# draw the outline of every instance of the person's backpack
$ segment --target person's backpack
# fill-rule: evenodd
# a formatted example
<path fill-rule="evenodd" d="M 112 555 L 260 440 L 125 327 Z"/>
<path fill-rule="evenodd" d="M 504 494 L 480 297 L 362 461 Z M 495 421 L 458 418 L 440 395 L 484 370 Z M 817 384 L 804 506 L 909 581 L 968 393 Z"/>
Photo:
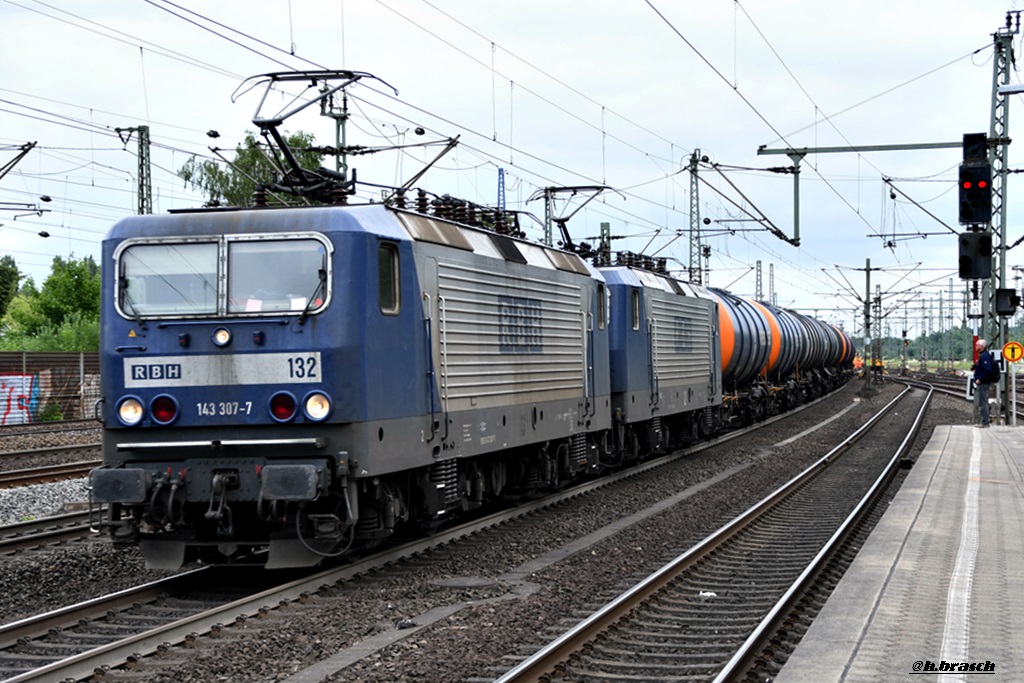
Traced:
<path fill-rule="evenodd" d="M 988 384 L 992 384 L 998 382 L 1000 378 L 1000 367 L 998 362 L 994 359 L 993 359 L 991 364 L 992 368 L 987 374 L 984 381 Z"/>

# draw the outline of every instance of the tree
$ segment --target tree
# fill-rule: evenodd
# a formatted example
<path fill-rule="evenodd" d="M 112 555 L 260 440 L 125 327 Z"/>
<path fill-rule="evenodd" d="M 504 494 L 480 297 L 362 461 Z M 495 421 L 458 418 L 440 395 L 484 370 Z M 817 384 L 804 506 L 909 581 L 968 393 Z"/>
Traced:
<path fill-rule="evenodd" d="M 37 308 L 50 325 L 58 327 L 73 313 L 79 312 L 86 318 L 99 318 L 101 285 L 99 266 L 90 255 L 78 261 L 71 257 L 66 260 L 58 256 L 54 258 L 51 272 L 39 293 Z"/>
<path fill-rule="evenodd" d="M 43 352 L 72 351 L 98 351 L 100 338 L 98 318 L 86 316 L 79 311 L 69 315 L 60 326 L 42 325 L 36 334 L 26 335 L 17 331 L 9 331 L 0 337 L 0 351 Z"/>
<path fill-rule="evenodd" d="M 258 185 L 274 181 L 280 173 L 267 145 L 257 139 L 252 131 L 247 131 L 244 142 L 236 147 L 232 166 L 226 167 L 212 160 L 200 160 L 193 155 L 177 173 L 187 184 L 207 195 L 210 205 L 223 205 L 244 207 L 253 205 L 253 195 Z M 284 138 L 301 166 L 307 169 L 316 169 L 321 165 L 323 156 L 310 148 L 316 140 L 312 134 L 299 131 Z"/>
<path fill-rule="evenodd" d="M 20 274 L 13 256 L 9 255 L 4 255 L 0 260 L 0 319 L 4 315 L 10 303 L 17 293 Z"/>
<path fill-rule="evenodd" d="M 92 257 L 65 259 L 59 256 L 54 258 L 51 273 L 38 291 L 32 279 L 28 278 L 12 300 L 0 324 L 3 336 L 0 340 L 0 350 L 43 351 L 86 351 L 99 350 L 99 313 L 101 292 L 100 269 Z"/>

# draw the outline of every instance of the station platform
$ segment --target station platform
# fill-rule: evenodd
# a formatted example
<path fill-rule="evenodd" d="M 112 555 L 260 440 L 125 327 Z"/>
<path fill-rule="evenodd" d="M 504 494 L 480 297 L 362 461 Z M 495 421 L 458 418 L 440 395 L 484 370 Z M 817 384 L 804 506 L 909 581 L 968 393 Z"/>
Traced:
<path fill-rule="evenodd" d="M 912 681 L 1024 681 L 1024 428 L 999 426 L 983 429 L 966 426 L 938 426 L 892 503 L 812 625 L 773 683 Z"/>

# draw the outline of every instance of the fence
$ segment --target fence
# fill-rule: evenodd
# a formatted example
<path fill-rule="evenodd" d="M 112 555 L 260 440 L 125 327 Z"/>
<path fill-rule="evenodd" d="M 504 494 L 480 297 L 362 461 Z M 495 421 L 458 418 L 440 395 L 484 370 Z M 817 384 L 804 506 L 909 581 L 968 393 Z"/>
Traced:
<path fill-rule="evenodd" d="M 20 424 L 58 419 L 81 419 L 93 417 L 94 404 L 100 399 L 99 353 L 59 352 L 0 352 L 0 425 Z"/>

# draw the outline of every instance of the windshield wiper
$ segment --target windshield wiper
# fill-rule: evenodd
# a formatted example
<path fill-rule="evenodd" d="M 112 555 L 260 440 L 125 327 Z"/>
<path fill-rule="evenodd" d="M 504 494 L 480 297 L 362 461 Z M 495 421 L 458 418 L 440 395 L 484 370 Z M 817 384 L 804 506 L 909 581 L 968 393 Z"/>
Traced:
<path fill-rule="evenodd" d="M 318 294 L 326 292 L 326 286 L 327 278 L 326 269 L 320 268 L 318 272 L 319 281 L 317 286 L 310 297 L 308 298 L 304 308 L 298 319 L 298 325 L 303 325 L 313 307 L 315 301 Z"/>
<path fill-rule="evenodd" d="M 128 292 L 129 281 L 123 275 L 120 279 L 121 293 L 123 297 L 123 301 L 131 308 L 131 314 L 135 323 L 140 326 L 141 329 L 145 330 L 146 326 L 139 313 L 136 304 Z"/>

